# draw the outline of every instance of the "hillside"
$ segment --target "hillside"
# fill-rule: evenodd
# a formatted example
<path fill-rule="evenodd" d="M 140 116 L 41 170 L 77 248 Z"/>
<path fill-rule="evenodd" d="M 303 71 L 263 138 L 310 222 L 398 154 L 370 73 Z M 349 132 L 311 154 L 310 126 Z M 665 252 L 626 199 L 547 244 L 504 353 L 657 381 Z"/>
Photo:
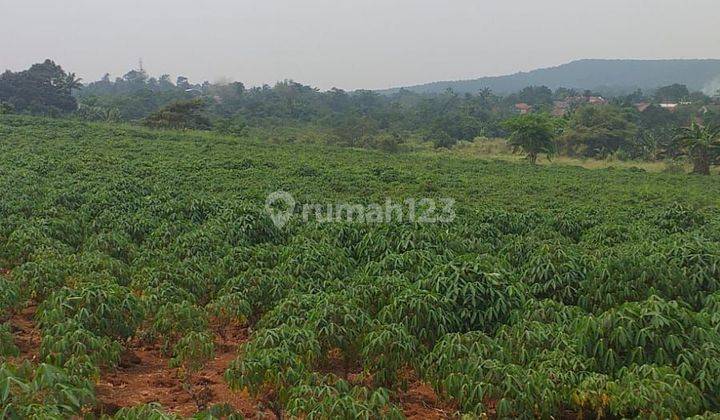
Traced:
<path fill-rule="evenodd" d="M 649 90 L 675 83 L 685 84 L 692 90 L 704 90 L 708 95 L 720 89 L 720 60 L 611 60 L 589 59 L 575 61 L 555 67 L 546 68 L 509 75 L 456 81 L 443 81 L 407 87 L 405 89 L 420 93 L 440 93 L 450 88 L 459 93 L 474 93 L 484 88 L 489 88 L 497 93 L 504 94 L 513 93 L 527 86 L 536 85 L 544 85 L 554 89 L 561 87 L 596 90 L 612 93 L 629 92 L 638 88 Z M 396 88 L 383 91 L 383 93 L 393 93 L 400 89 Z"/>
<path fill-rule="evenodd" d="M 0 411 L 10 418 L 180 419 L 210 408 L 193 418 L 381 418 L 385 419 L 510 418 L 685 418 L 720 409 L 720 183 L 714 178 L 632 170 L 592 170 L 479 160 L 442 153 L 391 153 L 305 144 L 268 144 L 255 136 L 235 137 L 195 131 L 154 131 L 134 126 L 0 115 L 0 188 L 0 360 Z M 280 190 L 292 194 L 299 205 L 285 225 L 268 216 L 267 197 Z M 402 202 L 454 198 L 455 218 L 434 222 L 419 220 L 410 215 L 428 215 L 429 207 Z M 301 218 L 309 202 L 322 206 L 365 205 L 365 217 L 326 219 L 324 211 Z M 402 220 L 370 218 L 371 205 L 391 201 L 399 207 Z"/>

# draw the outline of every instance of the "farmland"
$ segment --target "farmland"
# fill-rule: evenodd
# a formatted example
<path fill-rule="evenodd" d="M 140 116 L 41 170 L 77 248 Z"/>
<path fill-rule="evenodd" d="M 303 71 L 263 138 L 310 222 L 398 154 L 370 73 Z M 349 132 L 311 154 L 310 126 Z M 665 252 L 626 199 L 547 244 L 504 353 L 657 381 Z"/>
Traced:
<path fill-rule="evenodd" d="M 208 132 L 155 131 L 123 124 L 103 124 L 7 115 L 0 117 L 0 321 L 0 418 L 64 418 L 72 416 L 135 418 L 287 416 L 305 418 L 504 417 L 688 417 L 720 411 L 720 182 L 717 176 L 653 173 L 635 169 L 589 169 L 494 161 L 449 154 L 390 153 L 306 144 L 277 144 Z M 456 217 L 449 223 L 325 223 L 295 219 L 278 228 L 263 209 L 267 195 L 286 190 L 300 203 L 382 203 L 389 200 L 454 198 Z M 159 370 L 164 376 L 158 384 L 142 383 L 148 376 Z M 160 395 L 185 395 L 182 404 Z"/>

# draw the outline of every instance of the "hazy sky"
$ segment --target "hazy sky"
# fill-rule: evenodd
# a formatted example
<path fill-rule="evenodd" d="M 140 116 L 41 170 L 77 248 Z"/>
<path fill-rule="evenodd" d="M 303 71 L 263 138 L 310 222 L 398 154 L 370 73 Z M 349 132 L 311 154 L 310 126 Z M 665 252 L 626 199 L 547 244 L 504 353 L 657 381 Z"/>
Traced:
<path fill-rule="evenodd" d="M 346 89 L 377 88 L 509 73 L 554 65 L 581 58 L 720 58 L 720 0 L 259 0 L 0 0 L 0 70 L 18 70 L 49 57 L 89 81 L 99 79 L 106 71 L 116 77 L 137 66 L 140 56 L 149 74 L 187 75 L 192 81 L 231 79 L 254 85 L 290 78 L 325 89 L 335 86 Z"/>

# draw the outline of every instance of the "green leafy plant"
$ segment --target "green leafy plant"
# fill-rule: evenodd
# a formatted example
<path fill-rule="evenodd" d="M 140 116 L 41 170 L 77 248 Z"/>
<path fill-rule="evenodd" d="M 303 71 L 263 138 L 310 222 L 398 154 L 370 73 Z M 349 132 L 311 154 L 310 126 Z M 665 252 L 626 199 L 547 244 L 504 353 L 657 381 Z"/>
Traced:
<path fill-rule="evenodd" d="M 65 418 L 73 416 L 78 416 L 95 405 L 93 385 L 90 381 L 69 376 L 61 369 L 49 364 L 40 364 L 33 368 L 28 361 L 18 366 L 4 363 L 0 366 L 0 415 L 4 418 Z"/>
<path fill-rule="evenodd" d="M 452 303 L 451 315 L 456 317 L 460 325 L 456 326 L 448 326 L 447 333 L 457 328 L 462 332 L 476 330 L 492 331 L 500 324 L 505 322 L 512 309 L 519 307 L 525 298 L 526 293 L 523 287 L 514 283 L 509 277 L 507 273 L 496 271 L 484 266 L 483 262 L 479 260 L 469 261 L 454 261 L 436 268 L 420 281 L 421 287 L 438 294 L 448 301 Z M 427 319 L 427 326 L 430 327 L 438 321 Z"/>
<path fill-rule="evenodd" d="M 11 314 L 12 311 L 17 307 L 20 302 L 20 291 L 17 282 L 10 280 L 4 276 L 0 276 L 0 309 L 0 319 Z"/>
<path fill-rule="evenodd" d="M 9 324 L 0 324 L 0 359 L 9 356 L 19 356 L 19 351 L 18 347 L 14 344 L 13 335 Z"/>
<path fill-rule="evenodd" d="M 505 121 L 502 126 L 511 133 L 509 144 L 516 149 L 521 150 L 527 154 L 527 158 L 531 163 L 535 164 L 539 154 L 544 153 L 550 158 L 555 152 L 554 138 L 558 130 L 557 125 L 549 116 L 541 114 L 525 114 Z"/>
<path fill-rule="evenodd" d="M 656 418 L 664 418 L 685 417 L 701 413 L 702 409 L 702 397 L 700 391 L 685 379 L 676 374 L 669 368 L 650 365 L 633 365 L 618 372 L 616 381 L 601 375 L 589 377 L 579 385 L 578 390 L 573 393 L 573 402 L 579 409 L 594 412 L 599 418 L 609 415 L 627 418 L 633 417 Z"/>
<path fill-rule="evenodd" d="M 717 160 L 720 155 L 720 129 L 707 125 L 702 125 L 693 121 L 689 127 L 681 129 L 676 139 L 676 146 L 685 154 L 690 157 L 693 163 L 693 172 L 702 175 L 710 175 L 710 166 Z"/>
<path fill-rule="evenodd" d="M 369 419 L 375 418 L 394 419 L 404 419 L 405 417 L 400 409 L 391 402 L 390 394 L 386 389 L 380 388 L 373 390 L 364 387 L 352 386 L 343 380 L 331 384 L 303 385 L 292 388 L 288 404 L 288 412 L 291 416 L 312 419 L 334 419 L 338 418 Z"/>
<path fill-rule="evenodd" d="M 122 408 L 112 416 L 102 416 L 103 420 L 133 420 L 137 419 L 160 420 L 180 420 L 182 417 L 165 412 L 160 404 L 154 403 L 149 403 L 130 407 Z"/>
<path fill-rule="evenodd" d="M 238 293 L 232 293 L 220 296 L 215 300 L 207 305 L 206 309 L 219 324 L 219 331 L 221 336 L 225 339 L 227 327 L 234 323 L 242 324 L 247 321 L 253 311 L 250 303 Z"/>
<path fill-rule="evenodd" d="M 144 309 L 139 299 L 134 296 L 127 288 L 110 283 L 99 284 L 81 284 L 77 290 L 66 287 L 52 294 L 38 309 L 38 320 L 41 328 L 47 328 L 67 320 L 73 320 L 86 329 L 99 335 L 122 339 L 132 336 L 144 317 Z"/>
<path fill-rule="evenodd" d="M 361 355 L 363 360 L 365 371 L 371 375 L 376 385 L 390 387 L 397 385 L 406 386 L 405 379 L 401 377 L 401 370 L 412 367 L 418 353 L 419 345 L 416 338 L 411 335 L 402 324 L 386 324 L 377 326 L 366 335 L 362 343 Z"/>
<path fill-rule="evenodd" d="M 183 337 L 187 334 L 193 332 L 201 333 L 207 331 L 208 325 L 207 313 L 185 301 L 180 303 L 169 303 L 162 306 L 158 309 L 150 326 L 144 333 L 144 337 L 148 340 L 154 341 L 160 339 L 163 351 L 169 355 L 173 346 Z"/>
<path fill-rule="evenodd" d="M 315 363 L 321 356 L 320 344 L 312 331 L 295 327 L 286 326 L 278 328 L 262 330 L 252 337 L 251 341 L 244 345 L 241 350 L 241 354 L 230 366 L 225 374 L 225 379 L 233 389 L 247 389 L 252 395 L 263 399 L 278 417 L 282 417 L 283 408 L 288 402 L 291 388 L 306 383 L 311 377 L 311 370 Z"/>
<path fill-rule="evenodd" d="M 455 331 L 458 327 L 459 320 L 453 310 L 452 302 L 447 298 L 435 292 L 414 287 L 410 287 L 394 297 L 392 301 L 379 312 L 378 317 L 381 322 L 390 324 L 397 323 L 405 326 L 407 330 L 416 337 L 422 344 L 430 346 L 438 339 L 447 333 Z"/>
<path fill-rule="evenodd" d="M 40 350 L 40 356 L 42 360 L 53 365 L 64 367 L 82 376 L 98 378 L 100 367 L 113 367 L 118 363 L 122 347 L 119 343 L 105 336 L 99 336 L 94 333 L 83 328 L 81 324 L 71 320 L 56 324 L 44 330 Z"/>
<path fill-rule="evenodd" d="M 214 357 L 214 345 L 213 338 L 210 334 L 201 332 L 190 332 L 176 343 L 173 349 L 173 357 L 170 362 L 170 367 L 176 368 L 180 368 L 179 375 L 183 382 L 183 387 L 191 396 L 200 412 L 206 408 L 208 401 L 207 389 L 195 383 L 193 376 L 202 369 L 206 362 L 210 360 Z"/>

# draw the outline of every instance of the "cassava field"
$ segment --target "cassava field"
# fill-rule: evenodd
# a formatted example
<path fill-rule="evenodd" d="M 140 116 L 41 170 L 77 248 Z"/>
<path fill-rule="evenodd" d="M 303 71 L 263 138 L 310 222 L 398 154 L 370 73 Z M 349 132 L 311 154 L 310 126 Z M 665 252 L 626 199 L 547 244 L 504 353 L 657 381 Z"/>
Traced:
<path fill-rule="evenodd" d="M 116 417 L 122 419 L 196 417 L 402 418 L 509 417 L 687 417 L 720 411 L 720 178 L 614 169 L 594 170 L 559 166 L 545 167 L 443 155 L 377 152 L 307 145 L 272 145 L 256 140 L 196 132 L 153 131 L 126 125 L 107 125 L 3 115 L 0 119 L 0 418 Z M 438 223 L 363 223 L 299 218 L 304 203 L 381 203 L 410 199 L 454 199 L 455 220 Z M 282 190 L 295 197 L 296 217 L 278 227 L 264 209 L 267 195 Z"/>

